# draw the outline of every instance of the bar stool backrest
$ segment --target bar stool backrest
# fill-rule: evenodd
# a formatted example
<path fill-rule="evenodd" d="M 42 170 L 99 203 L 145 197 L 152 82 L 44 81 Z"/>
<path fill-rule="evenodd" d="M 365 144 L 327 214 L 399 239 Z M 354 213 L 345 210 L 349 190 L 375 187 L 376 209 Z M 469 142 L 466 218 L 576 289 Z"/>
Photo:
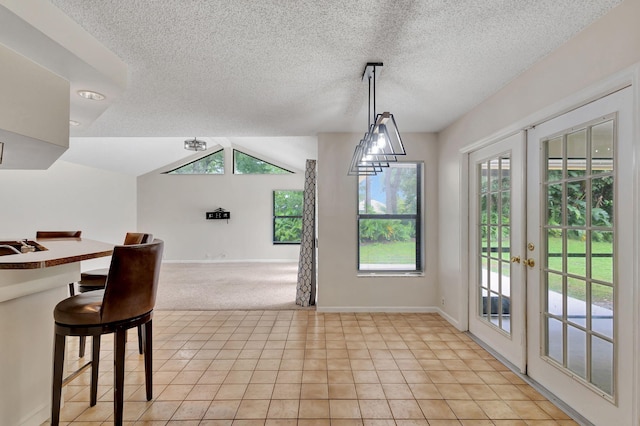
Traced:
<path fill-rule="evenodd" d="M 131 245 L 149 243 L 153 240 L 153 235 L 145 233 L 136 233 L 128 232 L 125 237 L 123 245 Z"/>
<path fill-rule="evenodd" d="M 37 239 L 52 238 L 81 238 L 81 231 L 37 231 L 36 236 Z"/>
<path fill-rule="evenodd" d="M 107 279 L 101 310 L 101 323 L 111 323 L 137 317 L 153 310 L 155 303 L 164 243 L 156 238 L 153 242 L 144 244 L 115 246 Z"/>

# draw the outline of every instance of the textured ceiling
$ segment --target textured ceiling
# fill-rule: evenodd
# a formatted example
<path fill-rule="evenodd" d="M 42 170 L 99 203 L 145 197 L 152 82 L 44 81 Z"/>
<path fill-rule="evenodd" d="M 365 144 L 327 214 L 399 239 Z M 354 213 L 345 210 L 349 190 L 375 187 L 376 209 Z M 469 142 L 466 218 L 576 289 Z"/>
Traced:
<path fill-rule="evenodd" d="M 401 131 L 439 131 L 619 3 L 619 0 L 425 0 L 421 1 L 283 0 L 146 0 L 50 0 L 128 65 L 129 81 L 127 90 L 91 126 L 72 129 L 72 136 L 114 137 L 161 136 L 253 137 L 314 135 L 320 132 L 349 131 L 364 132 L 367 119 L 367 87 L 359 79 L 366 61 L 384 61 L 377 85 L 377 109 L 393 112 Z"/>

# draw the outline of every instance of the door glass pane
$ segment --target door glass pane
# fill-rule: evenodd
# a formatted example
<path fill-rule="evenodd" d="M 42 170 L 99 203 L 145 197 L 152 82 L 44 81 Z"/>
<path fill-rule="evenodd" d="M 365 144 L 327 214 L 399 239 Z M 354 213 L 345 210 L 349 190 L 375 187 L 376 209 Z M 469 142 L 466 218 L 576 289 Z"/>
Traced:
<path fill-rule="evenodd" d="M 596 332 L 611 339 L 613 338 L 613 318 L 614 310 L 613 287 L 592 283 L 591 286 L 591 307 L 592 329 Z"/>
<path fill-rule="evenodd" d="M 591 352 L 592 356 L 591 363 L 591 382 L 595 385 L 609 394 L 613 394 L 613 346 L 612 342 L 594 336 L 591 340 Z"/>
<path fill-rule="evenodd" d="M 489 274 L 488 259 L 486 258 L 482 258 L 481 261 L 481 269 L 482 267 L 481 274 L 481 281 L 480 283 L 482 287 L 487 288 L 489 287 Z"/>
<path fill-rule="evenodd" d="M 489 161 L 490 181 L 490 191 L 495 191 L 499 190 L 500 176 L 500 160 L 496 158 Z"/>
<path fill-rule="evenodd" d="M 493 259 L 489 261 L 491 266 L 490 273 L 490 289 L 497 292 L 499 289 L 499 282 L 500 278 L 499 269 L 499 261 L 497 260 Z"/>
<path fill-rule="evenodd" d="M 562 205 L 563 197 L 563 184 L 551 184 L 547 186 L 547 193 L 548 197 L 547 202 L 547 224 L 553 226 L 559 226 L 563 224 L 562 221 L 563 203 Z"/>
<path fill-rule="evenodd" d="M 494 193 L 490 195 L 490 212 L 489 223 L 495 225 L 499 224 L 500 215 L 499 212 L 499 206 L 498 195 Z"/>
<path fill-rule="evenodd" d="M 582 378 L 586 378 L 586 333 L 582 330 L 568 325 L 567 330 L 567 360 L 568 368 Z"/>
<path fill-rule="evenodd" d="M 481 296 L 480 301 L 480 307 L 479 311 L 482 317 L 487 319 L 490 311 L 489 304 L 490 300 L 488 296 L 489 295 L 489 291 L 485 288 L 481 288 L 481 293 L 480 291 Z"/>
<path fill-rule="evenodd" d="M 604 173 L 609 173 L 613 171 L 613 138 L 614 130 L 613 125 L 614 123 L 612 119 L 601 124 L 596 125 L 592 127 L 591 156 L 592 157 L 591 164 L 592 172 L 593 174 Z"/>
<path fill-rule="evenodd" d="M 488 221 L 488 214 L 487 216 L 488 207 L 487 203 L 488 195 L 484 193 L 480 195 L 479 207 L 481 214 L 479 215 L 480 223 L 483 224 L 488 224 L 487 219 Z"/>
<path fill-rule="evenodd" d="M 605 231 L 592 231 L 591 248 L 592 253 L 591 264 L 591 276 L 596 280 L 613 284 L 613 257 L 613 232 Z"/>
<path fill-rule="evenodd" d="M 501 160 L 501 190 L 507 190 L 511 187 L 510 178 L 510 157 L 502 157 Z"/>
<path fill-rule="evenodd" d="M 503 274 L 509 274 L 510 245 L 510 227 L 502 225 L 501 228 L 501 238 L 500 251 L 501 254 L 500 258 L 505 262 L 507 262 L 502 269 Z"/>
<path fill-rule="evenodd" d="M 592 192 L 592 204 L 591 217 L 593 226 L 609 228 L 613 226 L 614 221 L 613 210 L 613 176 L 602 176 L 591 180 Z"/>
<path fill-rule="evenodd" d="M 501 212 L 502 224 L 506 225 L 510 225 L 510 214 L 509 214 L 511 207 L 511 197 L 510 192 L 504 191 L 501 196 L 502 197 Z"/>
<path fill-rule="evenodd" d="M 567 280 L 567 317 L 570 322 L 580 325 L 584 327 L 586 326 L 586 281 L 574 279 L 569 277 Z"/>
<path fill-rule="evenodd" d="M 576 237 L 574 238 L 567 239 L 567 271 L 569 274 L 578 275 L 582 277 L 586 277 L 586 232 L 582 231 L 583 232 L 576 232 Z"/>
<path fill-rule="evenodd" d="M 567 136 L 567 177 L 573 177 L 583 176 L 586 174 L 587 146 L 587 129 L 583 129 L 576 132 L 570 133 Z"/>
<path fill-rule="evenodd" d="M 562 275 L 549 272 L 546 274 L 547 280 L 547 312 L 558 317 L 562 317 L 563 313 L 563 300 L 562 293 L 563 295 L 562 283 L 563 279 Z"/>
<path fill-rule="evenodd" d="M 547 318 L 547 329 L 546 352 L 549 357 L 559 363 L 563 365 L 563 353 L 564 349 L 563 342 L 563 324 L 561 321 L 551 318 Z"/>
<path fill-rule="evenodd" d="M 576 181 L 567 182 L 567 225 L 573 227 L 580 227 L 586 225 L 586 180 L 580 180 Z"/>
<path fill-rule="evenodd" d="M 563 139 L 562 136 L 549 140 L 544 143 L 546 149 L 547 167 L 547 181 L 557 181 L 562 179 L 563 165 L 562 143 Z"/>
<path fill-rule="evenodd" d="M 565 232 L 564 230 L 556 228 L 546 228 L 547 238 L 546 240 L 547 244 L 547 269 L 562 272 L 563 270 L 563 255 L 564 251 L 563 246 L 563 236 Z"/>
<path fill-rule="evenodd" d="M 542 267 L 547 286 L 543 301 L 546 321 L 546 355 L 557 362 L 561 368 L 569 369 L 577 376 L 611 395 L 615 379 L 613 357 L 615 351 L 614 332 L 615 317 L 614 246 L 614 195 L 615 175 L 613 158 L 615 121 L 609 118 L 586 125 L 578 131 L 570 130 L 546 142 L 547 180 L 544 184 L 541 198 L 547 216 L 543 226 L 543 235 L 546 246 L 546 264 Z"/>
<path fill-rule="evenodd" d="M 490 320 L 494 325 L 499 326 L 500 316 L 500 311 L 499 307 L 501 300 L 498 293 L 492 292 L 490 294 L 491 299 L 490 304 Z"/>
<path fill-rule="evenodd" d="M 512 332 L 511 331 L 510 324 L 510 310 L 511 306 L 510 302 L 510 298 L 505 296 L 502 296 L 502 322 L 501 327 L 508 333 Z"/>
<path fill-rule="evenodd" d="M 498 258 L 499 256 L 499 240 L 500 234 L 499 236 L 500 228 L 497 226 L 490 226 L 489 229 L 490 234 L 489 239 L 490 253 L 491 257 Z"/>
<path fill-rule="evenodd" d="M 480 186 L 479 191 L 481 193 L 486 193 L 488 190 L 488 181 L 489 171 L 488 167 L 489 167 L 488 163 L 482 163 L 480 164 L 479 165 L 479 178 L 480 176 L 479 182 Z"/>

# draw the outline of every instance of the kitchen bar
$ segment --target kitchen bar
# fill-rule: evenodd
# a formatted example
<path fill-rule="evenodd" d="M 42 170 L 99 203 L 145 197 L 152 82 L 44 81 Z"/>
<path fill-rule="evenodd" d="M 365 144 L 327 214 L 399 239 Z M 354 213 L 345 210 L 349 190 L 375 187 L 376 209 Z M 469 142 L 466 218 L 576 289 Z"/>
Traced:
<path fill-rule="evenodd" d="M 0 256 L 0 368 L 0 381 L 3 385 L 0 391 L 0 425 L 40 425 L 50 417 L 53 337 L 53 309 L 57 303 L 68 296 L 68 283 L 77 281 L 80 277 L 80 261 L 112 255 L 113 245 L 82 238 L 53 239 L 28 239 L 27 243 L 34 242 L 45 250 Z M 25 241 L 1 238 L 2 243 Z"/>

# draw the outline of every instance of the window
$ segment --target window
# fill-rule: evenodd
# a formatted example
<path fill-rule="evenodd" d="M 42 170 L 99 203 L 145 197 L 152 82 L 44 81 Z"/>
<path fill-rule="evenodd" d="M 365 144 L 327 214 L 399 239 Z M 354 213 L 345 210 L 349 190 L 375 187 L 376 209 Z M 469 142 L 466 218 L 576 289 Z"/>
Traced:
<path fill-rule="evenodd" d="M 234 174 L 289 174 L 293 172 L 277 166 L 237 150 L 233 150 L 234 164 Z"/>
<path fill-rule="evenodd" d="M 375 176 L 359 176 L 358 201 L 358 271 L 412 272 L 422 271 L 421 250 L 421 187 L 422 163 L 393 163 Z"/>
<path fill-rule="evenodd" d="M 301 240 L 302 228 L 303 191 L 293 190 L 275 190 L 273 193 L 273 244 L 299 244 Z"/>
<path fill-rule="evenodd" d="M 166 172 L 166 174 L 224 174 L 224 152 L 222 149 L 213 153 L 170 171 Z"/>

